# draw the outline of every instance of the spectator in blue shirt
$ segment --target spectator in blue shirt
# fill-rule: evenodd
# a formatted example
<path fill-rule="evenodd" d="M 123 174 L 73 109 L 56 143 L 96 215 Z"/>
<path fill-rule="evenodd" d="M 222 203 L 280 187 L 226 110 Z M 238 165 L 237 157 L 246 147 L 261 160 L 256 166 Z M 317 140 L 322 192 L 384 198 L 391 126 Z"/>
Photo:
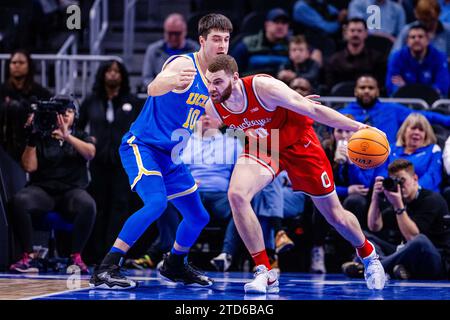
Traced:
<path fill-rule="evenodd" d="M 408 35 L 407 45 L 392 54 L 389 60 L 386 78 L 386 88 L 389 95 L 392 95 L 399 88 L 407 84 L 422 84 L 431 86 L 438 91 L 441 96 L 446 96 L 448 91 L 449 81 L 448 65 L 445 55 L 429 44 L 428 34 L 424 26 L 420 25 L 415 25 L 410 28 Z"/>
<path fill-rule="evenodd" d="M 416 113 L 412 113 L 404 121 L 397 134 L 397 140 L 396 145 L 392 147 L 391 153 L 387 162 L 377 170 L 377 175 L 387 177 L 387 166 L 395 160 L 400 158 L 408 160 L 414 165 L 415 171 L 419 179 L 419 185 L 426 189 L 439 192 L 440 185 L 442 180 L 442 153 L 441 149 L 437 144 L 437 139 L 431 126 L 427 119 L 423 115 Z"/>
<path fill-rule="evenodd" d="M 346 13 L 344 9 L 340 11 L 335 7 L 327 3 L 323 0 L 299 0 L 294 4 L 293 13 L 294 21 L 307 27 L 318 29 L 329 35 L 335 35 L 340 29 L 341 24 L 344 20 Z"/>
<path fill-rule="evenodd" d="M 446 24 L 450 23 L 450 0 L 439 0 L 440 8 L 441 6 L 441 11 L 439 19 L 442 23 L 446 23 Z"/>
<path fill-rule="evenodd" d="M 389 143 L 394 144 L 396 140 L 396 136 L 397 132 L 404 121 L 410 113 L 415 111 L 403 105 L 396 103 L 392 103 L 382 102 L 378 99 L 380 95 L 378 84 L 375 78 L 369 75 L 363 75 L 356 81 L 355 92 L 356 102 L 353 102 L 338 111 L 344 114 L 350 114 L 358 121 L 369 124 L 378 128 L 386 133 Z M 416 111 L 425 116 L 431 124 L 439 124 L 450 128 L 450 116 L 444 115 L 431 111 Z"/>
<path fill-rule="evenodd" d="M 414 10 L 414 14 L 417 20 L 409 24 L 405 25 L 403 29 L 398 36 L 391 50 L 391 53 L 401 49 L 404 44 L 406 43 L 409 30 L 414 25 L 423 24 L 428 32 L 428 38 L 431 39 L 431 43 L 435 48 L 444 53 L 448 58 L 450 55 L 450 25 L 439 21 L 439 18 L 441 11 L 438 0 L 419 0 Z"/>
<path fill-rule="evenodd" d="M 405 13 L 403 7 L 399 4 L 391 0 L 352 0 L 349 5 L 348 14 L 349 19 L 357 17 L 358 18 L 362 18 L 366 20 L 374 13 L 367 10 L 369 6 L 377 6 L 380 10 L 380 26 L 374 26 L 368 25 L 369 33 L 377 35 L 385 36 L 394 41 L 396 36 L 400 33 L 406 22 Z"/>

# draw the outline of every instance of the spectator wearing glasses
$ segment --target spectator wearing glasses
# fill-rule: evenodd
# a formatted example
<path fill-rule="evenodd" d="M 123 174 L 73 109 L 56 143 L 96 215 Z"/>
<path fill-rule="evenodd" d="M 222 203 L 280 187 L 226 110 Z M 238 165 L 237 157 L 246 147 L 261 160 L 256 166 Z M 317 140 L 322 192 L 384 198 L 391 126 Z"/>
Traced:
<path fill-rule="evenodd" d="M 173 55 L 177 55 L 191 52 L 198 51 L 199 45 L 194 41 L 187 38 L 187 25 L 183 16 L 178 13 L 172 13 L 164 20 L 164 38 L 153 43 L 147 47 L 144 59 L 142 72 L 143 82 L 143 87 L 147 88 L 148 84 L 152 81 L 161 70 L 167 58 Z"/>

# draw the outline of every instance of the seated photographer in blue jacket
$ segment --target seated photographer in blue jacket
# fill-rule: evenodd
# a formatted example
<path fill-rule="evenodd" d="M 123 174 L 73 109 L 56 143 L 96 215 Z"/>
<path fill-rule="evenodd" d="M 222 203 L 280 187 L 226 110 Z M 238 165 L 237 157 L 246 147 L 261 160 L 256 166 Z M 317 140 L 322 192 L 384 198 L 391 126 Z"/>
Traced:
<path fill-rule="evenodd" d="M 384 165 L 376 170 L 376 175 L 387 176 L 387 171 L 388 165 L 396 160 L 401 158 L 409 160 L 414 165 L 415 171 L 419 179 L 419 183 L 422 187 L 432 191 L 439 192 L 440 185 L 442 181 L 442 149 L 436 144 L 437 139 L 433 130 L 429 122 L 423 115 L 416 113 L 412 113 L 406 119 L 400 128 L 397 134 L 397 141 L 395 146 L 391 146 L 391 153 L 388 159 Z"/>
<path fill-rule="evenodd" d="M 77 130 L 74 125 L 76 110 L 75 104 L 66 97 L 55 97 L 54 99 L 37 103 L 37 110 L 29 116 L 26 130 L 28 134 L 27 145 L 22 155 L 21 162 L 23 169 L 30 173 L 30 182 L 12 198 L 12 224 L 17 238 L 22 246 L 22 258 L 9 267 L 11 271 L 23 273 L 38 272 L 39 263 L 33 252 L 32 243 L 32 216 L 39 216 L 51 211 L 56 211 L 61 214 L 62 218 L 73 224 L 70 264 L 67 273 L 71 272 L 74 265 L 82 273 L 88 273 L 88 268 L 81 258 L 81 254 L 91 233 L 96 218 L 96 205 L 92 197 L 87 193 L 86 188 L 89 182 L 87 162 L 95 157 L 96 149 L 93 139 L 85 132 Z"/>
<path fill-rule="evenodd" d="M 449 84 L 449 75 L 447 59 L 444 53 L 439 51 L 430 44 L 428 33 L 424 25 L 418 24 L 413 26 L 408 30 L 407 44 L 399 50 L 392 53 L 389 60 L 386 77 L 386 88 L 389 95 L 393 94 L 401 87 L 408 84 L 420 84 L 427 85 L 433 88 L 443 97 L 447 96 Z"/>
<path fill-rule="evenodd" d="M 386 133 L 388 140 L 391 145 L 395 143 L 397 132 L 404 121 L 411 113 L 416 112 L 421 114 L 426 117 L 431 124 L 437 124 L 450 127 L 450 116 L 431 111 L 421 111 L 413 110 L 401 104 L 396 103 L 382 102 L 378 99 L 380 95 L 379 87 L 376 79 L 370 75 L 362 75 L 357 80 L 355 88 L 355 92 L 356 102 L 352 102 L 343 108 L 338 110 L 341 114 L 350 114 L 356 119 L 354 120 L 374 126 Z"/>

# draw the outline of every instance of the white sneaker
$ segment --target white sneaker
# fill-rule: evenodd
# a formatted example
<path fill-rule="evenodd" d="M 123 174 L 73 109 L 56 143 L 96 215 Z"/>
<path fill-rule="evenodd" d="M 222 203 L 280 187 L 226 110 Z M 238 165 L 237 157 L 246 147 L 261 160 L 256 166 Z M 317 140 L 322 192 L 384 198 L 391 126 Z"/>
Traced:
<path fill-rule="evenodd" d="M 209 261 L 218 271 L 223 272 L 227 271 L 230 267 L 232 262 L 232 256 L 229 254 L 225 253 L 221 253 L 216 257 Z"/>
<path fill-rule="evenodd" d="M 321 274 L 325 274 L 326 273 L 325 260 L 325 255 L 323 246 L 315 246 L 312 248 L 311 255 L 311 259 L 310 272 L 315 273 Z"/>
<path fill-rule="evenodd" d="M 363 263 L 365 268 L 364 272 L 364 276 L 366 281 L 367 287 L 372 290 L 381 290 L 384 288 L 386 280 L 386 275 L 383 267 L 380 261 L 378 256 L 374 250 L 368 257 L 361 259 Z"/>
<path fill-rule="evenodd" d="M 278 275 L 275 270 L 269 270 L 263 265 L 256 266 L 256 271 L 254 275 L 254 280 L 244 285 L 244 289 L 245 293 L 249 293 L 262 294 L 268 293 L 275 294 L 279 292 L 279 286 Z"/>

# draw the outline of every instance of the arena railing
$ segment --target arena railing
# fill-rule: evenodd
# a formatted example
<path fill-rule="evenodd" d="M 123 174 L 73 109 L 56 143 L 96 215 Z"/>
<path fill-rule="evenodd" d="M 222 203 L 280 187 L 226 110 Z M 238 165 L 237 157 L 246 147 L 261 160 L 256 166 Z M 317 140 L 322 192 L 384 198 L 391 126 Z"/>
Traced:
<path fill-rule="evenodd" d="M 32 54 L 31 56 L 36 65 L 40 65 L 40 79 L 39 83 L 52 91 L 56 94 L 73 94 L 74 96 L 83 100 L 91 89 L 94 82 L 98 64 L 103 61 L 116 60 L 122 63 L 122 58 L 118 56 L 90 55 L 76 55 L 62 54 L 63 50 L 61 50 L 56 54 Z M 0 76 L 2 84 L 5 80 L 6 70 L 7 66 L 6 63 L 10 58 L 10 54 L 0 54 Z M 54 71 L 55 87 L 49 86 L 48 80 L 49 74 L 49 70 L 52 65 L 55 65 Z"/>
<path fill-rule="evenodd" d="M 439 107 L 443 106 L 450 110 L 450 99 L 440 99 L 438 100 L 437 100 L 432 104 L 431 109 L 435 109 Z"/>
<path fill-rule="evenodd" d="M 393 103 L 399 103 L 407 106 L 414 109 L 428 109 L 430 108 L 428 104 L 425 100 L 421 99 L 413 98 L 379 98 L 380 102 Z M 335 109 L 338 109 L 342 107 L 351 102 L 355 102 L 357 98 L 353 97 L 348 97 L 326 96 L 322 96 L 316 100 L 318 100 L 324 104 L 329 106 Z"/>
<path fill-rule="evenodd" d="M 108 28 L 108 0 L 96 0 L 92 6 L 89 14 L 90 24 L 90 35 L 89 39 L 90 43 L 90 51 L 91 55 L 97 55 L 101 54 L 101 43 L 105 36 Z"/>
<path fill-rule="evenodd" d="M 77 73 L 75 64 L 75 60 L 57 60 L 55 63 L 55 91 L 60 94 L 69 94 L 74 92 L 69 91 L 74 88 L 74 80 L 76 79 Z M 68 55 L 73 56 L 77 55 L 78 48 L 76 38 L 74 35 L 70 35 L 57 53 L 56 55 L 61 57 Z"/>
<path fill-rule="evenodd" d="M 124 0 L 124 20 L 123 43 L 123 54 L 125 65 L 130 69 L 133 57 L 134 41 L 135 17 L 136 0 Z"/>

